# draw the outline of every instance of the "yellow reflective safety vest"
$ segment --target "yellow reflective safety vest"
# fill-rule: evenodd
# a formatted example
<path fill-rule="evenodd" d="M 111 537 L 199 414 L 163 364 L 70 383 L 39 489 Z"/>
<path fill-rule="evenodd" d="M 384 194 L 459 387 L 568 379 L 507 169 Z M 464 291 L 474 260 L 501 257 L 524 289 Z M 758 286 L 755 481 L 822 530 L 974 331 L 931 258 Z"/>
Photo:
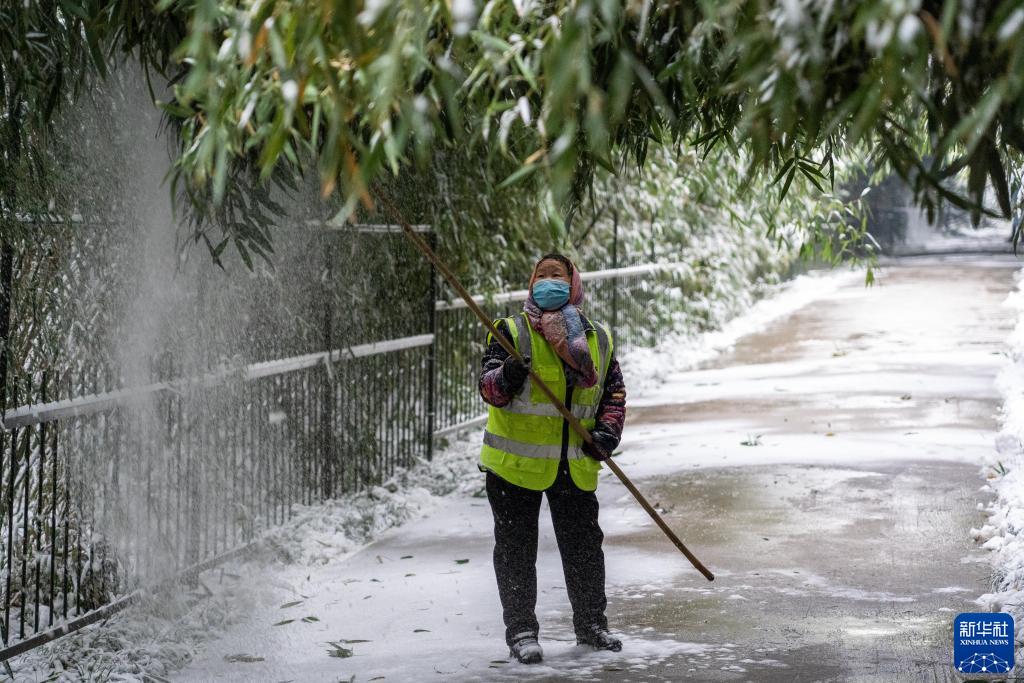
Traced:
<path fill-rule="evenodd" d="M 567 452 L 570 474 L 576 486 L 585 491 L 595 491 L 601 463 L 585 455 L 581 449 L 583 442 L 541 390 L 528 376 L 522 389 L 509 404 L 500 408 L 490 405 L 481 456 L 481 466 L 511 483 L 528 489 L 541 491 L 550 487 L 556 479 L 561 457 L 563 438 L 568 440 Z M 567 406 L 588 430 L 593 428 L 613 350 L 611 337 L 603 326 L 597 323 L 586 334 L 598 379 L 593 387 L 568 387 L 562 360 L 548 342 L 529 325 L 525 312 L 505 319 L 517 350 L 524 356 L 531 356 L 531 368 Z"/>

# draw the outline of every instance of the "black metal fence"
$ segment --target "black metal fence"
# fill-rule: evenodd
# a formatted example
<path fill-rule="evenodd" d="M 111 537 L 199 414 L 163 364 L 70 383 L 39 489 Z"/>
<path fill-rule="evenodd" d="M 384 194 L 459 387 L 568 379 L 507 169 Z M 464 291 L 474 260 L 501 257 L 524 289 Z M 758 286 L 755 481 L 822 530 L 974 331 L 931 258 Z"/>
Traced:
<path fill-rule="evenodd" d="M 176 364 L 172 354 L 154 353 L 149 384 L 128 385 L 108 372 L 77 363 L 79 374 L 45 363 L 31 364 L 23 352 L 11 377 L 0 377 L 10 389 L 0 432 L 0 601 L 4 660 L 83 624 L 137 590 L 235 553 L 267 528 L 290 519 L 294 503 L 310 503 L 374 485 L 431 454 L 435 440 L 478 420 L 484 409 L 476 390 L 476 373 L 485 338 L 477 322 L 461 303 L 436 301 L 436 279 L 407 253 L 394 265 L 398 243 L 386 243 L 387 267 L 403 278 L 407 309 L 387 320 L 371 311 L 342 311 L 329 296 L 317 324 L 306 331 L 261 329 L 259 334 L 272 336 L 254 362 L 238 365 L 213 356 L 202 369 Z M 611 325 L 619 348 L 654 343 L 652 319 L 670 315 L 677 300 L 676 264 L 638 266 L 588 273 L 589 314 Z M 0 277 L 8 263 L 7 289 L 0 292 L 0 322 L 18 310 L 18 271 L 32 265 L 0 257 Z M 509 292 L 484 303 L 498 317 L 518 310 L 526 292 Z M 345 245 L 327 244 L 322 253 L 327 264 L 343 258 Z M 388 226 L 375 226 L 378 239 L 401 239 Z M 302 284 L 314 289 L 332 281 L 329 265 L 319 272 L 320 284 Z M 8 343 L 3 371 L 15 364 Z M 245 334 L 252 334 L 259 320 L 248 320 Z"/>

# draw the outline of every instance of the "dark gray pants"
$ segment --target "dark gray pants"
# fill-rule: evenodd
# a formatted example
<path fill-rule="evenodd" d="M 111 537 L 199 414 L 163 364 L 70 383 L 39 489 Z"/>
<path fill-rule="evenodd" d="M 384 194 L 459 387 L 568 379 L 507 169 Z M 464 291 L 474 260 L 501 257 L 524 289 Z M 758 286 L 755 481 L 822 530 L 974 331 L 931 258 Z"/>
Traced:
<path fill-rule="evenodd" d="M 510 644 L 515 635 L 527 631 L 538 632 L 539 626 L 535 612 L 537 596 L 536 562 L 538 542 L 538 520 L 542 493 L 513 485 L 488 470 L 486 477 L 486 488 L 495 523 L 495 545 L 493 559 L 506 630 L 506 641 Z M 603 534 L 598 523 L 599 506 L 595 493 L 582 491 L 572 482 L 567 463 L 562 461 L 555 483 L 544 492 L 547 496 L 573 614 L 574 627 L 577 633 L 595 624 L 607 629 L 604 556 L 602 549 Z"/>

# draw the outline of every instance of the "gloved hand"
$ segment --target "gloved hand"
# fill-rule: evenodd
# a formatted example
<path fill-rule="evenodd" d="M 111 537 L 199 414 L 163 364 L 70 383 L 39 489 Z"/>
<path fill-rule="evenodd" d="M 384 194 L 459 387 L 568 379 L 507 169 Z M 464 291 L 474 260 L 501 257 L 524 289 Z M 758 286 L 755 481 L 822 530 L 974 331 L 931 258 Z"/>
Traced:
<path fill-rule="evenodd" d="M 521 362 L 511 355 L 505 359 L 502 368 L 502 375 L 509 390 L 513 393 L 517 393 L 522 387 L 527 377 L 531 359 L 528 355 L 523 357 L 524 362 Z"/>
<path fill-rule="evenodd" d="M 618 440 L 611 434 L 599 428 L 596 428 L 590 432 L 592 439 L 592 443 L 585 443 L 581 446 L 584 454 L 596 460 L 601 461 L 607 460 L 612 454 L 618 444 Z"/>

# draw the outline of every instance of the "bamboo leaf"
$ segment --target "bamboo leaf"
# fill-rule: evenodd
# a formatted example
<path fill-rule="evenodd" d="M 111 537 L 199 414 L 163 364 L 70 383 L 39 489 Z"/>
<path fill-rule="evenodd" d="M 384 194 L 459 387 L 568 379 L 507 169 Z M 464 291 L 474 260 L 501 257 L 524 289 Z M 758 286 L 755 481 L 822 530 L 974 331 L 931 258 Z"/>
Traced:
<path fill-rule="evenodd" d="M 507 177 L 498 184 L 498 189 L 503 189 L 513 185 L 519 182 L 533 174 L 537 170 L 538 166 L 534 164 L 528 164 L 521 167 Z"/>

